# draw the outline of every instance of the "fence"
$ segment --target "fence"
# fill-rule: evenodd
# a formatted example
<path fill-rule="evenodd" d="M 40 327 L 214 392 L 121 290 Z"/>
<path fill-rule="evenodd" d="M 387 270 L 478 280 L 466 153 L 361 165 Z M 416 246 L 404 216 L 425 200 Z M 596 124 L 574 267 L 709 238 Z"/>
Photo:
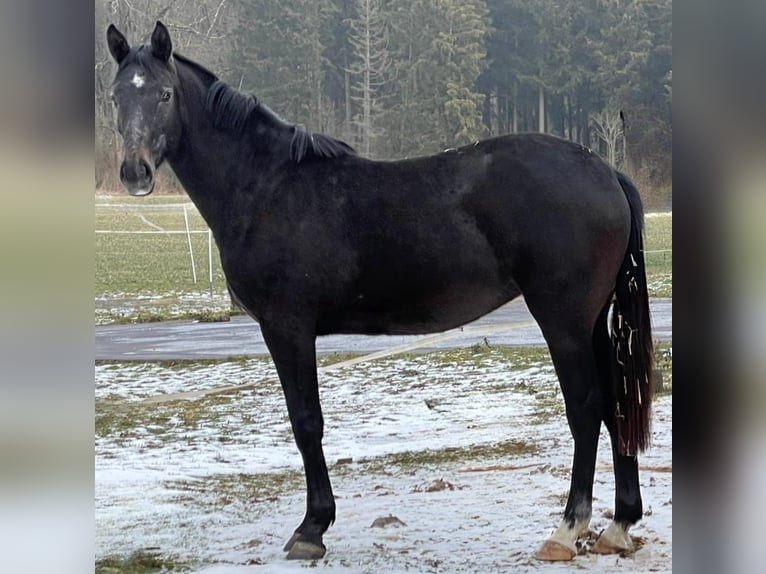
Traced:
<path fill-rule="evenodd" d="M 206 268 L 207 282 L 205 290 L 212 300 L 215 291 L 225 296 L 227 292 L 216 246 L 211 232 L 192 202 L 168 202 L 168 198 L 161 197 L 151 200 L 143 199 L 134 203 L 120 203 L 100 202 L 96 206 L 96 294 L 143 293 L 200 292 L 201 270 Z M 649 272 L 672 273 L 672 249 L 645 250 L 646 265 Z"/>
<path fill-rule="evenodd" d="M 207 277 L 206 291 L 212 299 L 215 287 L 225 288 L 216 246 L 210 231 L 192 203 L 151 203 L 143 201 L 139 204 L 117 203 L 100 203 L 96 204 L 96 294 L 128 292 L 135 293 L 149 291 L 158 293 L 197 290 Z"/>
<path fill-rule="evenodd" d="M 645 259 L 645 263 L 648 270 L 659 267 L 663 268 L 668 266 L 672 266 L 672 249 L 662 249 L 658 250 L 644 250 Z"/>

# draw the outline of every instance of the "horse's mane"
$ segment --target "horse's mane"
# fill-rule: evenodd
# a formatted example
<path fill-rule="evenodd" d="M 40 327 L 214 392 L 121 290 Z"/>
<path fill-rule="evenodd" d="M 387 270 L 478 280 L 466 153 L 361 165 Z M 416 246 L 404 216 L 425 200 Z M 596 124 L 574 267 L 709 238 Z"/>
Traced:
<path fill-rule="evenodd" d="M 223 129 L 231 129 L 237 132 L 242 132 L 250 115 L 260 102 L 253 96 L 241 93 L 218 79 L 208 89 L 205 105 L 205 109 L 212 117 L 213 125 Z"/>
<path fill-rule="evenodd" d="M 212 116 L 213 124 L 217 127 L 242 133 L 246 129 L 249 119 L 255 116 L 263 123 L 293 132 L 289 145 L 289 158 L 297 163 L 309 156 L 327 158 L 355 154 L 355 150 L 344 142 L 326 135 L 308 132 L 303 125 L 287 123 L 253 95 L 245 94 L 217 79 L 209 87 L 205 104 L 206 111 Z"/>

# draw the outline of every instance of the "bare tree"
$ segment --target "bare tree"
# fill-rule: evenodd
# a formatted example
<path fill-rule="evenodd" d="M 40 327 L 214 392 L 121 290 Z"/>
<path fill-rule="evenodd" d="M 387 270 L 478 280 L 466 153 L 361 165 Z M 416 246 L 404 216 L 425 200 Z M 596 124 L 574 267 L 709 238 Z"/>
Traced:
<path fill-rule="evenodd" d="M 606 161 L 617 168 L 622 163 L 623 157 L 624 140 L 623 135 L 623 123 L 619 113 L 609 111 L 605 109 L 596 113 L 591 116 L 591 123 L 593 131 L 599 140 L 604 143 L 605 153 L 605 157 Z"/>
<path fill-rule="evenodd" d="M 388 33 L 382 12 L 380 0 L 357 0 L 357 17 L 347 21 L 349 32 L 349 40 L 354 49 L 355 60 L 348 69 L 353 79 L 351 99 L 361 108 L 354 121 L 358 129 L 361 146 L 366 156 L 370 156 L 373 139 L 383 134 L 383 128 L 378 125 L 376 119 L 383 110 L 379 99 L 381 87 L 387 82 L 390 65 L 390 59 L 388 51 Z"/>

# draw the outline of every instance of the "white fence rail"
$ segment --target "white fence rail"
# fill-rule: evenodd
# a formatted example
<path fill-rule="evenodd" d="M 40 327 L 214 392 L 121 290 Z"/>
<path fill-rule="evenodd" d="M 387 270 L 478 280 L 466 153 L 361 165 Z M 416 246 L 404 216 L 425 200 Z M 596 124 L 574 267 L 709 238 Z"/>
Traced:
<path fill-rule="evenodd" d="M 147 224 L 153 227 L 159 227 L 144 218 L 141 212 L 156 211 L 164 212 L 171 211 L 183 212 L 185 230 L 166 230 L 159 228 L 152 230 L 119 230 L 101 229 L 95 230 L 95 234 L 104 235 L 186 235 L 194 284 L 198 282 L 197 272 L 191 236 L 206 234 L 208 239 L 208 274 L 209 292 L 211 299 L 213 295 L 213 245 L 212 233 L 210 229 L 202 230 L 194 230 L 190 228 L 188 210 L 191 209 L 197 211 L 196 206 L 190 202 L 185 203 L 149 204 L 140 205 L 120 203 L 100 203 L 95 205 L 95 209 L 117 209 L 135 213 Z"/>
<path fill-rule="evenodd" d="M 136 230 L 98 229 L 95 234 L 130 235 L 186 235 L 192 275 L 194 283 L 198 282 L 197 270 L 191 236 L 206 234 L 208 238 L 208 280 L 210 297 L 213 298 L 213 242 L 211 229 L 201 230 L 190 229 L 189 218 L 189 210 L 197 214 L 196 206 L 190 202 L 183 203 L 146 204 L 106 203 L 99 203 L 95 205 L 96 209 L 114 209 L 123 210 L 136 215 L 147 225 L 155 229 Z M 175 211 L 183 215 L 185 230 L 165 230 L 155 224 L 144 217 L 143 212 L 159 212 Z M 645 250 L 646 255 L 661 256 L 662 263 L 667 263 L 668 259 L 672 257 L 672 249 L 664 249 L 662 250 Z M 647 214 L 648 217 L 657 214 Z M 653 260 L 658 263 L 656 256 Z"/>

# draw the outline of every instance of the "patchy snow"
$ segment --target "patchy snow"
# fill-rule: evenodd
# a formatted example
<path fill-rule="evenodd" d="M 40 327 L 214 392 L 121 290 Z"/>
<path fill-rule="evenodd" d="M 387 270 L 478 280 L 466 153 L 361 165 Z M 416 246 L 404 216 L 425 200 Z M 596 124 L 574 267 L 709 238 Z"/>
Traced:
<path fill-rule="evenodd" d="M 654 275 L 654 279 L 648 282 L 647 286 L 649 293 L 667 293 L 672 290 L 672 273 L 666 273 L 662 274 L 658 273 Z"/>
<path fill-rule="evenodd" d="M 105 294 L 95 297 L 95 325 L 110 325 L 121 319 L 136 319 L 141 316 L 161 315 L 166 318 L 178 318 L 203 312 L 221 312 L 230 311 L 232 307 L 230 296 L 226 290 L 220 290 L 220 286 L 216 286 L 212 296 L 204 289 L 199 292 L 191 292 L 171 291 L 159 295 L 155 293 L 115 293 Z"/>
<path fill-rule="evenodd" d="M 572 444 L 554 371 L 548 364 L 513 364 L 489 351 L 476 360 L 454 360 L 446 352 L 386 360 L 321 373 L 321 389 L 325 418 L 325 452 L 337 500 L 337 521 L 324 536 L 328 554 L 315 565 L 324 572 L 426 572 L 569 571 L 582 568 L 598 572 L 672 570 L 672 396 L 660 396 L 655 403 L 653 448 L 640 458 L 642 490 L 647 517 L 630 532 L 645 544 L 631 557 L 580 555 L 572 563 L 550 564 L 534 561 L 533 552 L 559 522 L 569 485 Z M 306 564 L 287 562 L 281 548 L 302 518 L 305 508 L 302 471 L 273 364 L 265 359 L 168 367 L 158 364 L 105 364 L 96 366 L 97 420 L 96 453 L 96 558 L 154 548 L 207 574 L 302 571 Z M 614 497 L 610 450 L 605 430 L 600 444 L 591 529 L 598 532 L 608 525 Z M 131 418 L 109 417 L 112 405 L 132 405 L 145 396 L 261 381 L 240 393 L 133 408 Z M 427 450 L 437 454 L 409 464 L 400 454 Z M 404 523 L 371 529 L 376 518 L 393 515 Z M 529 448 L 492 449 L 509 441 Z M 351 457 L 351 464 L 336 464 L 336 460 Z"/>

